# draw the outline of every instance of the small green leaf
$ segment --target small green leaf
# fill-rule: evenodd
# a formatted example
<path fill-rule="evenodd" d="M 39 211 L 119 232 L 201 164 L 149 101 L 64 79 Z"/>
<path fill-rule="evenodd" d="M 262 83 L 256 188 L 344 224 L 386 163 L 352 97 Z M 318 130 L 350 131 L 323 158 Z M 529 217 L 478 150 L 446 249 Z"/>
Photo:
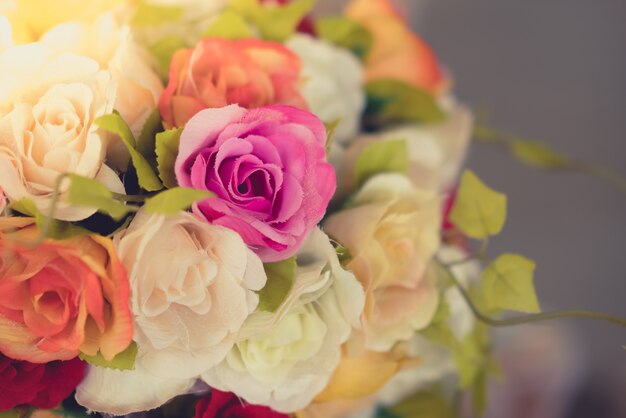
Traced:
<path fill-rule="evenodd" d="M 227 10 L 219 16 L 204 33 L 203 36 L 209 38 L 219 38 L 235 40 L 254 37 L 250 28 L 241 15 L 230 10 Z"/>
<path fill-rule="evenodd" d="M 80 206 L 84 206 L 98 209 L 101 212 L 107 214 L 116 220 L 120 220 L 132 209 L 125 205 L 120 203 L 114 199 L 111 191 L 98 181 L 75 175 L 70 175 L 71 183 L 68 191 L 67 200 L 68 203 Z"/>
<path fill-rule="evenodd" d="M 162 6 L 146 3 L 145 1 L 141 1 L 138 6 L 134 15 L 131 21 L 131 25 L 141 27 L 157 26 L 179 20 L 182 16 L 183 12 L 182 8 L 178 6 Z"/>
<path fill-rule="evenodd" d="M 501 230 L 504 224 L 506 217 L 506 213 L 507 199 L 505 195 L 494 191 L 488 187 L 470 170 L 466 170 L 462 176 L 455 203 L 450 215 L 451 222 L 463 233 L 472 238 L 479 239 L 483 239 L 491 235 L 497 235 Z"/>
<path fill-rule="evenodd" d="M 19 410 L 14 409 L 12 410 L 4 411 L 0 411 L 0 418 L 20 418 L 21 416 L 21 414 Z"/>
<path fill-rule="evenodd" d="M 156 170 L 157 167 L 155 149 L 156 134 L 163 129 L 159 110 L 156 108 L 148 117 L 137 140 L 137 151 L 146 158 L 153 170 Z"/>
<path fill-rule="evenodd" d="M 314 6 L 315 0 L 296 0 L 284 5 L 263 5 L 257 0 L 230 0 L 229 5 L 231 9 L 238 13 L 258 28 L 263 38 L 276 41 L 283 41 L 295 33 L 296 28 L 299 23 L 304 17 Z"/>
<path fill-rule="evenodd" d="M 392 415 L 401 418 L 411 418 L 415 417 L 434 418 L 456 418 L 456 412 L 452 405 L 445 397 L 441 390 L 433 389 L 420 392 L 402 401 L 398 404 L 388 409 Z"/>
<path fill-rule="evenodd" d="M 375 142 L 367 146 L 361 153 L 357 159 L 355 165 L 355 175 L 357 184 L 361 185 L 369 178 L 376 174 L 387 172 L 395 172 L 407 174 L 409 166 L 408 147 L 405 140 L 402 139 L 398 140 L 388 140 Z"/>
<path fill-rule="evenodd" d="M 105 131 L 118 135 L 122 140 L 130 154 L 132 163 L 136 170 L 138 178 L 139 184 L 144 190 L 151 191 L 160 190 L 163 186 L 158 177 L 155 173 L 147 160 L 137 151 L 135 139 L 130 129 L 119 113 L 115 112 L 114 113 L 101 116 L 93 122 Z"/>
<path fill-rule="evenodd" d="M 356 55 L 361 58 L 365 57 L 372 47 L 373 42 L 373 38 L 370 32 L 364 26 L 353 20 L 343 17 L 326 17 L 317 20 L 315 24 L 317 33 L 320 38 L 332 43 L 350 50 Z"/>
<path fill-rule="evenodd" d="M 445 120 L 446 116 L 439 106 L 434 96 L 427 91 L 418 89 L 406 83 L 395 80 L 377 80 L 367 83 L 366 90 L 368 99 L 364 117 L 364 121 L 368 128 L 375 128 L 392 123 L 404 122 L 425 123 L 437 123 Z"/>
<path fill-rule="evenodd" d="M 514 254 L 503 254 L 490 264 L 487 267 L 483 273 L 481 281 L 485 302 L 488 309 L 499 309 L 512 310 L 531 313 L 541 312 L 533 283 L 533 278 L 535 267 L 535 262 L 520 255 Z"/>
<path fill-rule="evenodd" d="M 163 78 L 167 78 L 171 61 L 173 56 L 177 50 L 182 49 L 187 47 L 186 43 L 183 40 L 176 36 L 167 36 L 148 46 L 148 49 L 153 58 L 154 58 L 159 75 Z"/>
<path fill-rule="evenodd" d="M 104 368 L 107 368 L 119 370 L 134 370 L 135 366 L 135 362 L 138 350 L 137 344 L 133 341 L 125 350 L 117 355 L 110 361 L 105 360 L 100 352 L 94 356 L 89 356 L 82 353 L 79 354 L 80 359 L 92 365 Z"/>
<path fill-rule="evenodd" d="M 157 164 L 159 176 L 166 188 L 171 188 L 176 187 L 178 184 L 175 174 L 174 167 L 179 148 L 180 136 L 182 133 L 182 128 L 176 128 L 167 130 L 156 135 L 156 148 Z"/>
<path fill-rule="evenodd" d="M 189 188 L 179 187 L 175 187 L 162 192 L 146 200 L 143 208 L 145 212 L 149 213 L 167 215 L 175 215 L 191 206 L 195 202 L 216 196 L 213 193 L 206 191 Z"/>
<path fill-rule="evenodd" d="M 542 168 L 562 168 L 570 166 L 571 162 L 565 157 L 552 150 L 547 144 L 536 141 L 517 140 L 510 143 L 511 152 L 517 159 L 526 164 Z"/>
<path fill-rule="evenodd" d="M 286 260 L 274 263 L 265 263 L 264 267 L 267 277 L 267 282 L 265 286 L 259 293 L 260 300 L 258 306 L 259 310 L 267 312 L 275 312 L 280 306 L 288 295 L 293 285 L 295 279 L 297 266 L 296 257 L 292 257 Z"/>
<path fill-rule="evenodd" d="M 341 122 L 341 118 L 338 118 L 326 123 L 324 123 L 326 131 L 327 138 L 326 141 L 326 150 L 327 154 L 329 154 L 334 141 L 334 135 L 337 128 Z"/>

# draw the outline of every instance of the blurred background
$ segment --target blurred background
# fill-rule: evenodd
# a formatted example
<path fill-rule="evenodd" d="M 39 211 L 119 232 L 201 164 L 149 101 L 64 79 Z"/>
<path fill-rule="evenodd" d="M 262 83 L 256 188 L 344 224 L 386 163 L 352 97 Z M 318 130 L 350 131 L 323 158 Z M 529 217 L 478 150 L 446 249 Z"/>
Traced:
<path fill-rule="evenodd" d="M 427 40 L 454 76 L 456 96 L 476 109 L 488 111 L 492 126 L 547 143 L 571 157 L 603 165 L 626 177 L 626 0 L 404 0 L 396 0 L 418 33 Z M 626 194 L 596 179 L 573 173 L 548 173 L 523 166 L 492 145 L 473 143 L 467 164 L 493 188 L 506 192 L 509 197 L 509 217 L 504 232 L 490 244 L 491 256 L 506 252 L 518 252 L 537 261 L 536 284 L 543 310 L 590 309 L 626 317 L 626 219 Z M 507 381 L 494 383 L 489 418 L 626 418 L 626 332 L 623 328 L 586 320 L 568 320 L 504 331 L 496 330 Z M 344 1 L 320 0 L 322 10 L 339 10 Z"/>

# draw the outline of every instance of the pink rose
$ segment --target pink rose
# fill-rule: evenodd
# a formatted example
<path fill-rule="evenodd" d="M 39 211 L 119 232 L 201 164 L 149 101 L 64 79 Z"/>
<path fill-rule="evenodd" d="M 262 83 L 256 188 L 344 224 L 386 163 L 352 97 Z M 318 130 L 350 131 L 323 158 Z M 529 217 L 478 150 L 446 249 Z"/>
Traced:
<path fill-rule="evenodd" d="M 308 233 L 322 218 L 336 187 L 335 171 L 326 160 L 326 131 L 321 121 L 311 113 L 288 106 L 272 106 L 250 110 L 232 105 L 224 108 L 203 110 L 191 119 L 182 133 L 179 154 L 176 161 L 176 176 L 180 185 L 213 192 L 218 197 L 205 200 L 194 206 L 194 212 L 212 223 L 231 228 L 240 234 L 249 247 L 257 253 L 264 262 L 278 261 L 293 256 Z"/>
<path fill-rule="evenodd" d="M 182 127 L 190 118 L 202 109 L 222 107 L 231 104 L 238 104 L 248 109 L 275 104 L 290 105 L 306 109 L 306 102 L 299 92 L 300 71 L 301 65 L 299 57 L 279 43 L 250 39 L 234 41 L 222 39 L 213 38 L 201 40 L 193 49 L 183 49 L 176 52 L 170 65 L 169 82 L 159 102 L 160 112 L 166 126 Z"/>

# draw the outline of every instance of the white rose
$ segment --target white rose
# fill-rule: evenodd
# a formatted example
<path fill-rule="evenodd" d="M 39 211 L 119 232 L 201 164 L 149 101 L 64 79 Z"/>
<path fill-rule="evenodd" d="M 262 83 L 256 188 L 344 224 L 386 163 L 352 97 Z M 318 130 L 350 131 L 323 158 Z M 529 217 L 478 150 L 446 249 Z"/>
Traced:
<path fill-rule="evenodd" d="M 286 46 L 301 57 L 302 63 L 302 76 L 306 80 L 301 89 L 302 94 L 306 100 L 312 112 L 325 122 L 341 120 L 334 133 L 334 141 L 344 144 L 355 138 L 359 130 L 360 118 L 365 105 L 365 93 L 363 83 L 363 71 L 359 60 L 349 51 L 326 42 L 307 35 L 297 34 L 286 41 Z"/>
<path fill-rule="evenodd" d="M 148 64 L 148 58 L 132 39 L 129 28 L 119 26 L 109 12 L 100 16 L 91 24 L 76 22 L 64 23 L 53 28 L 42 36 L 41 42 L 58 51 L 69 52 L 90 57 L 97 61 L 101 68 L 109 71 L 117 85 L 114 107 L 128 124 L 134 135 L 138 137 L 149 115 L 155 110 L 163 89 L 160 79 Z M 108 160 L 118 169 L 126 170 L 129 160 L 129 154 L 125 146 L 117 136 L 112 136 L 107 149 Z"/>
<path fill-rule="evenodd" d="M 295 282 L 286 300 L 276 313 L 256 312 L 246 322 L 242 331 L 242 339 L 233 348 L 222 363 L 202 376 L 208 384 L 221 390 L 230 391 L 251 403 L 265 405 L 282 412 L 292 412 L 306 407 L 318 393 L 324 389 L 340 359 L 340 347 L 348 338 L 353 328 L 359 326 L 359 320 L 364 304 L 363 290 L 352 274 L 346 271 L 340 266 L 336 253 L 327 236 L 318 229 L 314 229 L 297 254 L 297 273 Z"/>
<path fill-rule="evenodd" d="M 237 339 L 242 324 L 259 303 L 256 292 L 265 285 L 266 277 L 261 261 L 244 243 L 238 234 L 226 228 L 209 224 L 188 213 L 181 213 L 174 217 L 150 215 L 140 211 L 127 229 L 113 239 L 120 259 L 128 271 L 132 294 L 131 304 L 135 319 L 135 337 L 139 350 L 137 361 L 140 369 L 135 374 L 113 373 L 109 370 L 94 368 L 90 371 L 90 378 L 81 384 L 79 402 L 90 409 L 119 414 L 154 408 L 167 401 L 176 388 L 183 388 L 200 375 L 222 361 Z M 130 390 L 134 382 L 140 381 L 139 373 L 147 379 L 170 380 L 171 384 L 163 385 L 163 392 L 158 392 L 159 385 L 147 386 L 145 392 L 140 387 L 133 390 L 134 396 L 125 404 L 119 400 L 114 407 L 103 401 Z M 105 385 L 113 392 L 100 393 Z"/>
<path fill-rule="evenodd" d="M 429 191 L 415 188 L 407 177 L 399 174 L 380 174 L 369 179 L 353 198 L 349 207 L 333 214 L 325 221 L 324 227 L 328 234 L 346 247 L 351 257 L 346 266 L 357 278 L 366 290 L 367 303 L 364 315 L 365 348 L 372 351 L 385 352 L 390 350 L 396 342 L 409 340 L 416 331 L 425 327 L 430 323 L 437 307 L 439 298 L 435 280 L 435 275 L 430 263 L 440 245 L 441 200 L 437 195 Z"/>
<path fill-rule="evenodd" d="M 56 180 L 61 173 L 70 172 L 86 177 L 98 179 L 115 192 L 124 193 L 123 186 L 113 171 L 104 164 L 105 142 L 93 122 L 96 117 L 112 112 L 115 86 L 109 73 L 100 69 L 97 62 L 89 58 L 66 53 L 60 54 L 44 45 L 36 43 L 11 47 L 0 53 L 0 66 L 2 73 L 0 80 L 0 185 L 11 202 L 26 198 L 32 199 L 41 211 L 48 212 Z M 73 207 L 63 202 L 67 189 L 65 184 L 61 189 L 60 199 L 55 218 L 73 221 L 83 219 L 94 213 L 93 208 Z"/>
<path fill-rule="evenodd" d="M 447 117 L 444 122 L 436 124 L 415 125 L 410 124 L 392 128 L 373 135 L 363 135 L 356 139 L 346 151 L 346 160 L 338 172 L 338 196 L 346 196 L 355 189 L 354 166 L 356 160 L 365 147 L 377 141 L 405 139 L 408 148 L 409 160 L 409 176 L 414 184 L 418 187 L 438 192 L 447 192 L 456 182 L 458 173 L 464 160 L 472 133 L 473 123 L 473 117 L 469 109 L 455 102 L 453 98 L 448 97 L 442 101 L 442 106 L 447 113 Z"/>

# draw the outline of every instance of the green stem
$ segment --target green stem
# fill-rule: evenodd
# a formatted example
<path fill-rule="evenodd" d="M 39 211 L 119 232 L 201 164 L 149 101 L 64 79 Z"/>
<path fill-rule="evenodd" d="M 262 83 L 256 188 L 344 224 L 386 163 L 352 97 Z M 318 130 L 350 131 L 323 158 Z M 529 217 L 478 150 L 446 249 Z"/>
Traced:
<path fill-rule="evenodd" d="M 556 319 L 575 318 L 587 318 L 607 322 L 621 326 L 626 327 L 626 320 L 612 315 L 590 311 L 582 310 L 557 311 L 526 315 L 518 317 L 505 319 L 496 319 L 482 313 L 473 302 L 469 293 L 454 274 L 451 269 L 450 265 L 438 259 L 439 264 L 443 267 L 465 300 L 468 306 L 478 320 L 488 325 L 495 327 L 506 327 Z"/>
<path fill-rule="evenodd" d="M 626 180 L 615 172 L 602 166 L 581 161 L 571 160 L 564 160 L 559 166 L 547 167 L 540 167 L 546 170 L 558 170 L 583 173 L 590 176 L 610 184 L 617 188 L 622 192 L 626 193 Z M 538 142 L 527 139 L 483 125 L 480 125 L 475 128 L 473 135 L 475 138 L 487 142 L 505 145 L 511 154 L 515 154 L 511 151 L 517 142 Z"/>

